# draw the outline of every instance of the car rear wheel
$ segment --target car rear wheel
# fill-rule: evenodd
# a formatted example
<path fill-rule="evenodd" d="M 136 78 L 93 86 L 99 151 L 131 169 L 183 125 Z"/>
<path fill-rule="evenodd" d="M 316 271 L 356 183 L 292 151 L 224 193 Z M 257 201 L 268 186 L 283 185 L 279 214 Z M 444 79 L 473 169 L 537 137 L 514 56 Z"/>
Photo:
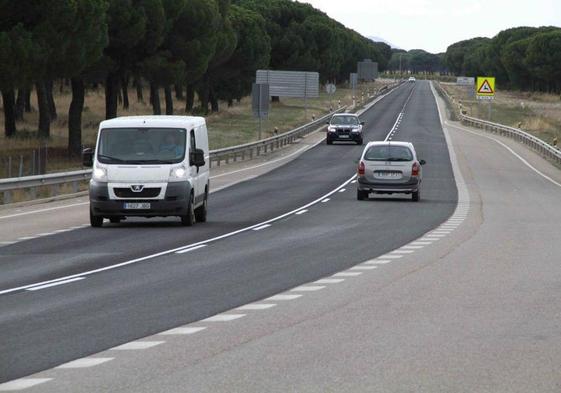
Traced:
<path fill-rule="evenodd" d="M 94 215 L 90 208 L 90 225 L 93 227 L 102 227 L 103 223 L 103 217 L 101 216 Z"/>
<path fill-rule="evenodd" d="M 362 201 L 362 200 L 366 200 L 368 197 L 368 192 L 363 190 L 357 189 L 357 200 Z"/>
<path fill-rule="evenodd" d="M 188 205 L 187 211 L 185 215 L 181 216 L 181 222 L 183 226 L 190 226 L 194 225 L 195 221 L 194 203 L 193 199 L 193 195 L 191 193 L 191 196 Z"/>
<path fill-rule="evenodd" d="M 416 202 L 420 201 L 420 190 L 418 190 L 412 193 L 412 200 Z"/>

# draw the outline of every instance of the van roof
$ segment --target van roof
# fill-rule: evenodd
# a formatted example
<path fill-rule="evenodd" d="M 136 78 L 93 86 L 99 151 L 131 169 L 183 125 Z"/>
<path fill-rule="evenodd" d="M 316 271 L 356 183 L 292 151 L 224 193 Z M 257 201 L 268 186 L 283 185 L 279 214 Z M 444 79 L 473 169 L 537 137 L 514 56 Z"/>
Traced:
<path fill-rule="evenodd" d="M 400 146 L 413 147 L 413 145 L 411 142 L 399 141 L 373 141 L 368 143 L 366 147 L 375 146 L 385 145 Z"/>
<path fill-rule="evenodd" d="M 100 128 L 126 128 L 131 127 L 136 128 L 140 127 L 161 128 L 177 128 L 192 129 L 205 124 L 205 119 L 202 117 L 186 116 L 125 116 L 103 121 L 100 124 Z"/>

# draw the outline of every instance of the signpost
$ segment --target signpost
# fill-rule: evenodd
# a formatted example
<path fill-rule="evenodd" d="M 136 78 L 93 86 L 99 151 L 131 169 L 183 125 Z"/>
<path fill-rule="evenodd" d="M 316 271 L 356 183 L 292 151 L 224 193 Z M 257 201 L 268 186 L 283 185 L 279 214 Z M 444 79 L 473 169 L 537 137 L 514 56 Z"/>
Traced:
<path fill-rule="evenodd" d="M 493 99 L 494 101 L 495 95 L 495 77 L 477 77 L 476 90 L 476 95 L 478 100 L 488 100 L 488 113 L 489 121 L 491 121 L 491 112 L 492 114 L 491 103 Z"/>
<path fill-rule="evenodd" d="M 352 91 L 353 107 L 354 108 L 356 104 L 356 91 L 358 83 L 358 73 L 351 73 L 350 76 L 350 83 Z"/>
<path fill-rule="evenodd" d="M 269 113 L 270 98 L 269 93 L 270 93 L 270 89 L 268 84 L 260 84 L 254 83 L 252 86 L 252 108 L 254 116 L 259 119 L 259 129 L 258 140 L 262 139 L 262 119 L 267 118 Z"/>

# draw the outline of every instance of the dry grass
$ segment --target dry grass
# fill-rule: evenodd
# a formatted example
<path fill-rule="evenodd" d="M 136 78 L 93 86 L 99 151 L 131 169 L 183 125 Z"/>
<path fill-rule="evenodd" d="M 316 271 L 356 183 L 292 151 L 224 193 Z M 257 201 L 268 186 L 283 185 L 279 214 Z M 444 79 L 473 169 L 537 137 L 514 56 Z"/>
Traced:
<path fill-rule="evenodd" d="M 496 98 L 491 105 L 491 121 L 514 127 L 520 128 L 540 138 L 549 143 L 556 137 L 561 140 L 561 100 L 558 95 L 515 91 L 497 91 Z M 483 119 L 489 120 L 489 110 L 487 102 L 479 102 L 467 94 L 467 90 L 454 84 L 441 84 L 450 94 L 462 102 L 463 108 L 471 116 Z"/>
<path fill-rule="evenodd" d="M 68 110 L 71 99 L 70 91 L 66 87 L 61 92 L 58 85 L 55 89 L 55 100 L 59 117 L 51 124 L 51 138 L 47 141 L 41 142 L 35 138 L 38 121 L 36 94 L 32 94 L 32 102 L 33 112 L 24 114 L 24 121 L 17 124 L 18 134 L 17 138 L 5 139 L 3 129 L 0 136 L 0 177 L 17 176 L 20 159 L 23 159 L 23 175 L 31 174 L 33 152 L 46 143 L 49 147 L 47 172 L 80 168 L 80 160 L 75 157 L 70 157 L 66 149 L 67 143 Z M 258 139 L 259 122 L 252 115 L 250 98 L 246 98 L 228 108 L 226 103 L 221 103 L 220 111 L 209 115 L 207 119 L 209 130 L 210 147 L 213 149 L 245 143 Z M 323 90 L 318 98 L 308 100 L 306 111 L 304 99 L 284 99 L 279 103 L 272 104 L 269 118 L 262 123 L 262 137 L 272 136 L 276 127 L 281 133 L 311 120 L 313 115 L 318 117 L 330 111 L 330 98 Z M 83 145 L 94 146 L 99 123 L 105 117 L 105 103 L 104 92 L 101 88 L 97 90 L 89 90 L 86 96 L 82 122 L 83 128 Z M 119 107 L 119 116 L 145 115 L 152 113 L 152 108 L 148 103 L 149 91 L 144 92 L 145 102 L 137 102 L 135 92 L 132 88 L 129 92 L 130 100 L 130 108 L 126 111 Z M 342 105 L 352 105 L 352 90 L 343 87 L 338 89 L 331 101 L 332 106 L 336 107 L 340 101 Z M 361 92 L 373 91 L 391 83 L 391 80 L 381 80 L 374 83 L 361 86 L 357 93 L 360 100 Z M 184 115 L 185 102 L 174 98 L 174 115 Z M 12 157 L 12 172 L 8 173 L 8 157 Z M 164 99 L 162 90 L 161 103 L 164 111 Z"/>

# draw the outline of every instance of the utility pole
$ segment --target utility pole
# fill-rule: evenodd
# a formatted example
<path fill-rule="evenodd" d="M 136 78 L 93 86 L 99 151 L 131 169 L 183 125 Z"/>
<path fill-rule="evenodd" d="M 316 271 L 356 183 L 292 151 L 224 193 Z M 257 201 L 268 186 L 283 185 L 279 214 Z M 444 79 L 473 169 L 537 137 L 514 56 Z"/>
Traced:
<path fill-rule="evenodd" d="M 399 69 L 400 79 L 402 79 L 402 53 L 400 53 L 399 60 Z"/>

